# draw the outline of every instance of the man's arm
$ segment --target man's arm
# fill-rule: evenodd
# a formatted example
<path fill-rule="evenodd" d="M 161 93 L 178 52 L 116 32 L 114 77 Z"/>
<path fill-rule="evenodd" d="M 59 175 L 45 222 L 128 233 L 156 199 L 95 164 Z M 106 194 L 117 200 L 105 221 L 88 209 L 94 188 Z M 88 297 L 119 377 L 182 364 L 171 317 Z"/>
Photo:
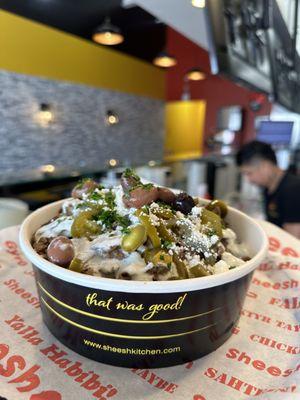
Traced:
<path fill-rule="evenodd" d="M 283 224 L 283 229 L 297 238 L 300 239 L 300 223 L 287 223 Z"/>

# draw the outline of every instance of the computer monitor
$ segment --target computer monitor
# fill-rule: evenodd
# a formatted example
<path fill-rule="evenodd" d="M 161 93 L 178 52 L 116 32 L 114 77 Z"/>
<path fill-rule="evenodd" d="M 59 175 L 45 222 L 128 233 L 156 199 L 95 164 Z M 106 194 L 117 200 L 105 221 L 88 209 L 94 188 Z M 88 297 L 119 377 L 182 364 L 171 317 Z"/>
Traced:
<path fill-rule="evenodd" d="M 294 121 L 261 121 L 258 128 L 256 135 L 256 139 L 273 145 L 289 145 L 291 142 Z"/>

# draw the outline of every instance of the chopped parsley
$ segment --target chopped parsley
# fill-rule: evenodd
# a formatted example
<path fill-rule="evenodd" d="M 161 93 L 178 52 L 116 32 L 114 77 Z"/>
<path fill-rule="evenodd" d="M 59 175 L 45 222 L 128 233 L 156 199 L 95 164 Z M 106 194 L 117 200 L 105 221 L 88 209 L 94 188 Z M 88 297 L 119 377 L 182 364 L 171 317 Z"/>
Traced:
<path fill-rule="evenodd" d="M 126 178 L 133 178 L 139 182 L 140 182 L 140 177 L 136 174 L 132 168 L 126 168 L 124 172 L 123 171 L 123 176 Z"/>
<path fill-rule="evenodd" d="M 115 207 L 115 196 L 113 192 L 112 191 L 108 191 L 110 192 L 105 193 L 104 197 L 107 207 L 111 208 L 111 209 Z"/>
<path fill-rule="evenodd" d="M 131 223 L 130 222 L 129 218 L 125 217 L 127 216 L 122 216 L 117 213 L 116 210 L 108 209 L 103 209 L 99 211 L 95 217 L 96 220 L 101 222 L 101 224 L 105 226 L 108 230 L 115 228 L 117 226 L 121 226 L 122 232 L 126 233 L 125 232 Z"/>
<path fill-rule="evenodd" d="M 167 240 L 161 239 L 161 244 L 162 248 L 169 249 L 171 248 L 173 244 L 172 242 Z"/>
<path fill-rule="evenodd" d="M 103 195 L 102 193 L 97 191 L 93 191 L 88 197 L 89 201 L 90 200 L 98 201 L 103 199 Z"/>
<path fill-rule="evenodd" d="M 133 186 L 133 187 L 129 189 L 129 193 L 130 193 L 135 190 L 140 188 L 141 189 L 150 191 L 154 186 L 152 183 L 142 184 L 143 183 L 139 183 Z"/>

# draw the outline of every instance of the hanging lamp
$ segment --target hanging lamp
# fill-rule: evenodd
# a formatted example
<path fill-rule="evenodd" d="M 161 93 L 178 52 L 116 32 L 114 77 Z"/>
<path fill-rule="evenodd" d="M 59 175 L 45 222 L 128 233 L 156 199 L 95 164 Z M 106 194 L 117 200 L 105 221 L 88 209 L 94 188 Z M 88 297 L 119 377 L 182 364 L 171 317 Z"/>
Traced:
<path fill-rule="evenodd" d="M 111 46 L 120 44 L 124 41 L 124 37 L 122 34 L 121 30 L 116 26 L 112 24 L 110 18 L 106 17 L 104 21 L 101 25 L 97 27 L 92 37 L 93 41 L 95 41 L 95 42 L 103 45 L 107 45 Z"/>
<path fill-rule="evenodd" d="M 193 81 L 198 81 L 203 80 L 206 78 L 206 74 L 198 68 L 196 67 L 187 71 L 185 75 L 188 80 Z"/>
<path fill-rule="evenodd" d="M 165 68 L 169 68 L 176 65 L 177 64 L 177 60 L 174 56 L 170 55 L 167 51 L 162 51 L 154 58 L 153 63 L 155 65 L 159 67 Z"/>

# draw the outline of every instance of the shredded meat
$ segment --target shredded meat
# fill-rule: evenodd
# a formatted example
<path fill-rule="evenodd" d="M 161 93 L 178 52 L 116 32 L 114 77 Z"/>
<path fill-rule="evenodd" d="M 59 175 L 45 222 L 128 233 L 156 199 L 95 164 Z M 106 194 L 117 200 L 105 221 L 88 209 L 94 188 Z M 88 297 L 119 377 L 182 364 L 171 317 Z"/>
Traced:
<path fill-rule="evenodd" d="M 120 274 L 120 279 L 125 280 L 132 280 L 132 276 L 127 272 L 125 271 Z"/>
<path fill-rule="evenodd" d="M 48 246 L 53 238 L 51 238 L 41 237 L 38 242 L 33 242 L 32 246 L 33 246 L 34 249 L 41 257 L 46 258 L 47 258 L 47 250 Z"/>
<path fill-rule="evenodd" d="M 224 245 L 222 243 L 218 243 L 217 248 L 217 255 L 220 256 L 224 253 L 226 249 Z"/>
<path fill-rule="evenodd" d="M 154 266 L 146 272 L 152 275 L 156 278 L 159 276 L 157 275 L 161 275 L 165 274 L 170 271 L 170 268 L 164 265 L 156 265 L 158 266 Z M 153 279 L 156 280 L 158 279 Z"/>
<path fill-rule="evenodd" d="M 116 247 L 112 247 L 106 254 L 107 257 L 111 259 L 116 259 L 121 260 L 125 258 L 125 255 L 120 246 L 114 246 Z"/>

